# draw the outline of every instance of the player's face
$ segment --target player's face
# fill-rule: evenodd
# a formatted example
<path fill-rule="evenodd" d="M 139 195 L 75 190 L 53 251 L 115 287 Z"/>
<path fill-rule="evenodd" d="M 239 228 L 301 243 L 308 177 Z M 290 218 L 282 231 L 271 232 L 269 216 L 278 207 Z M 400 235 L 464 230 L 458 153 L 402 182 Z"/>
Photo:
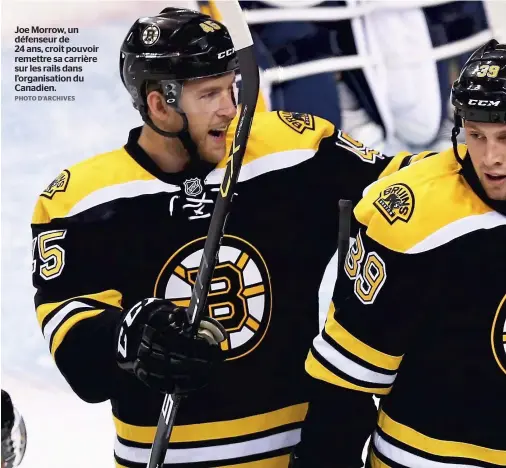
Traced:
<path fill-rule="evenodd" d="M 229 125 L 236 115 L 236 108 L 233 96 L 235 81 L 235 74 L 231 72 L 217 77 L 199 79 L 185 82 L 181 99 L 181 107 L 188 117 L 190 134 L 197 147 L 202 158 L 210 162 L 216 163 L 222 160 L 225 155 L 226 147 L 226 132 Z"/>
<path fill-rule="evenodd" d="M 506 200 L 506 124 L 500 123 L 490 123 L 474 122 L 466 121 L 465 126 L 466 142 L 468 149 L 474 168 L 485 191 L 489 198 L 496 200 Z"/>

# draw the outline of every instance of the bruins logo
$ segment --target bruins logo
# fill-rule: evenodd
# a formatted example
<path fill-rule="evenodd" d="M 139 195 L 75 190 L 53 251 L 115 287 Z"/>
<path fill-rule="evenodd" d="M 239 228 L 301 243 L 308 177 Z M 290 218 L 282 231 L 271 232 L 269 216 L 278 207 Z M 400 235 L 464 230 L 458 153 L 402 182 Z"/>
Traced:
<path fill-rule="evenodd" d="M 280 111 L 277 112 L 279 119 L 292 129 L 301 134 L 306 130 L 315 130 L 315 125 L 314 116 L 310 114 Z"/>
<path fill-rule="evenodd" d="M 64 192 L 67 188 L 69 182 L 70 176 L 70 172 L 67 170 L 65 170 L 57 176 L 48 186 L 41 194 L 43 196 L 47 198 L 52 199 L 54 195 L 58 192 Z"/>
<path fill-rule="evenodd" d="M 141 37 L 142 41 L 145 45 L 150 46 L 154 45 L 158 40 L 160 36 L 160 31 L 159 27 L 155 24 L 151 24 L 144 29 Z"/>
<path fill-rule="evenodd" d="M 405 222 L 408 222 L 414 212 L 415 200 L 414 195 L 410 187 L 402 183 L 397 183 L 386 188 L 380 193 L 379 197 L 375 200 L 374 205 L 383 217 L 391 224 L 398 220 Z"/>
<path fill-rule="evenodd" d="M 496 361 L 503 372 L 506 374 L 506 295 L 505 295 L 498 307 L 494 320 L 492 328 L 491 340 L 493 353 Z"/>
<path fill-rule="evenodd" d="M 240 358 L 255 349 L 263 339 L 270 323 L 272 304 L 270 277 L 266 264 L 261 255 L 251 244 L 235 236 L 225 235 L 219 252 L 219 256 L 207 300 L 207 313 L 221 323 L 228 332 L 228 339 L 220 344 L 227 353 L 227 360 Z M 175 304 L 186 307 L 190 305 L 191 294 L 204 248 L 205 238 L 201 238 L 187 244 L 181 248 L 167 261 L 158 277 L 154 292 L 156 296 L 171 299 Z"/>

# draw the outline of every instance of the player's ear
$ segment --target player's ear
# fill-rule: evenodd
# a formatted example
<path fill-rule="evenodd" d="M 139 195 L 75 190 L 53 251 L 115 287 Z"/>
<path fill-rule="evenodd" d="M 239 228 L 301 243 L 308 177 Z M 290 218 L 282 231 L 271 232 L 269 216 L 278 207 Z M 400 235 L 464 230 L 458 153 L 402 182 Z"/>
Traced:
<path fill-rule="evenodd" d="M 148 109 L 149 114 L 153 119 L 162 120 L 166 120 L 171 110 L 165 101 L 164 97 L 159 89 L 152 89 L 148 88 L 147 92 L 146 101 Z"/>

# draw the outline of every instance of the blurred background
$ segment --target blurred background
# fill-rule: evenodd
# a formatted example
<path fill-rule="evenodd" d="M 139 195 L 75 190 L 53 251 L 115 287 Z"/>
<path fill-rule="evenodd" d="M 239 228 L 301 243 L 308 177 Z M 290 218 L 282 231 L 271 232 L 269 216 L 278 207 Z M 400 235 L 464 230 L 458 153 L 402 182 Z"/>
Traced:
<path fill-rule="evenodd" d="M 155 14 L 168 5 L 205 9 L 219 20 L 219 2 L 173 1 L 67 1 L 63 2 L 2 0 L 1 58 L 2 62 L 1 149 L 1 237 L 2 241 L 1 286 L 1 386 L 11 393 L 14 403 L 25 418 L 28 432 L 27 452 L 21 467 L 56 468 L 112 467 L 114 431 L 108 403 L 91 405 L 81 402 L 71 391 L 54 366 L 35 318 L 31 280 L 31 243 L 30 220 L 37 196 L 61 170 L 86 157 L 121 146 L 125 143 L 129 129 L 142 123 L 119 79 L 118 68 L 119 47 L 128 29 L 137 17 Z M 451 82 L 470 52 L 491 38 L 506 42 L 506 1 L 375 1 L 343 1 L 279 0 L 241 2 L 253 33 L 262 79 L 262 109 L 308 112 L 325 117 L 367 145 L 391 155 L 400 150 L 442 149 L 450 146 L 449 138 L 452 125 L 449 97 Z M 73 102 L 20 102 L 14 100 L 14 32 L 17 27 L 33 26 L 79 27 L 79 34 L 73 38 L 73 45 L 98 45 L 98 63 L 84 64 L 84 83 L 58 84 L 58 95 L 75 95 Z M 320 291 L 320 312 L 325 315 L 334 278 L 335 258 L 330 263 Z"/>

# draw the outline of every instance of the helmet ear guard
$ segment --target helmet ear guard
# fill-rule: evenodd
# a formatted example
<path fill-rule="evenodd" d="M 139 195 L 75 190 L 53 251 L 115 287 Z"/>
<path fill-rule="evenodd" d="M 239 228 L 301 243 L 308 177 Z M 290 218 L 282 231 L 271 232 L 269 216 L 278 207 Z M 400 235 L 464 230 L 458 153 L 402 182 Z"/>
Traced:
<path fill-rule="evenodd" d="M 183 90 L 183 83 L 176 80 L 162 80 L 159 82 L 146 82 L 144 90 L 140 100 L 143 104 L 137 106 L 134 102 L 134 106 L 139 112 L 144 122 L 159 134 L 169 138 L 180 137 L 183 132 L 188 132 L 188 118 L 186 114 L 180 107 L 180 100 Z M 148 112 L 147 95 L 154 91 L 159 92 L 164 98 L 165 102 L 179 114 L 183 121 L 183 126 L 181 130 L 173 132 L 162 130 L 155 125 L 149 115 Z M 157 88 L 149 88 L 155 84 L 156 84 Z"/>

